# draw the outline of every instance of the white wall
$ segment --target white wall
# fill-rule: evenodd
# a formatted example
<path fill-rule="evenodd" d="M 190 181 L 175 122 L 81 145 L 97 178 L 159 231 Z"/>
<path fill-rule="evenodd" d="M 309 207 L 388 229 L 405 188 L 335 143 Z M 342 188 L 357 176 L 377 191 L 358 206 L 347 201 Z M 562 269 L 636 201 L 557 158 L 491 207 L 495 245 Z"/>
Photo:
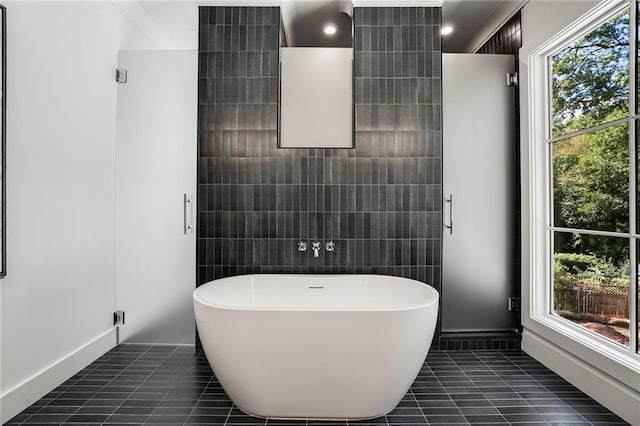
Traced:
<path fill-rule="evenodd" d="M 197 47 L 197 8 L 194 2 L 54 2 L 10 0 L 3 2 L 7 7 L 8 60 L 7 171 L 7 277 L 0 282 L 0 385 L 1 399 L 0 420 L 6 421 L 115 345 L 112 314 L 115 309 L 116 167 L 116 114 L 117 84 L 114 79 L 120 49 L 180 49 Z"/>
<path fill-rule="evenodd" d="M 1 300 L 1 365 L 2 421 L 6 420 L 115 344 L 115 335 L 113 331 L 114 289 L 116 83 L 114 79 L 118 51 L 127 22 L 110 3 L 88 3 L 8 2 L 7 156 L 7 277 L 0 282 Z"/>
<path fill-rule="evenodd" d="M 121 0 L 112 2 L 113 6 L 125 17 L 126 21 L 134 25 L 135 30 L 125 31 L 120 50 L 179 50 L 198 49 L 198 7 L 194 1 L 188 0 L 162 0 L 158 1 L 144 0 L 140 1 Z"/>
<path fill-rule="evenodd" d="M 522 24 L 523 46 L 520 51 L 521 138 L 522 216 L 522 262 L 523 350 L 572 383 L 593 398 L 632 424 L 640 424 L 640 395 L 636 389 L 637 366 L 623 364 L 621 360 L 615 362 L 591 349 L 589 345 L 577 341 L 539 321 L 533 312 L 534 300 L 530 300 L 530 291 L 535 275 L 535 265 L 531 264 L 532 256 L 545 249 L 538 247 L 534 253 L 532 235 L 537 228 L 533 222 L 532 216 L 542 220 L 540 214 L 530 215 L 531 185 L 543 186 L 541 173 L 530 169 L 531 154 L 541 163 L 538 147 L 530 151 L 530 132 L 534 123 L 530 122 L 530 101 L 532 97 L 529 86 L 531 67 L 529 56 L 533 51 L 567 27 L 600 2 L 594 1 L 549 1 L 531 0 L 522 11 Z M 536 107 L 537 117 L 545 113 Z"/>

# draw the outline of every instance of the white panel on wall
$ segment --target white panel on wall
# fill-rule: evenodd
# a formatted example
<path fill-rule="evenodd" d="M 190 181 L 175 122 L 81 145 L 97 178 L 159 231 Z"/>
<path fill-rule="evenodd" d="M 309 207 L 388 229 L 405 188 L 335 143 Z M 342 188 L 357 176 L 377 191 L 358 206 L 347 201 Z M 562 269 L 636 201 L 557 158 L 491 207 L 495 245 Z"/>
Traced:
<path fill-rule="evenodd" d="M 118 64 L 118 51 L 125 45 L 144 49 L 197 47 L 197 7 L 179 2 L 145 2 L 136 9 L 146 13 L 130 14 L 133 4 L 118 2 L 54 2 L 6 0 L 1 3 L 7 7 L 7 88 L 7 219 L 8 275 L 0 283 L 0 349 L 0 421 L 6 421 L 86 366 L 115 344 L 113 313 L 115 308 L 116 166 L 116 110 L 118 87 L 113 75 Z M 155 99 L 168 96 L 163 88 Z M 193 82 L 194 92 L 197 78 L 194 70 Z M 156 38 L 159 30 L 166 36 Z"/>
<path fill-rule="evenodd" d="M 162 51 L 120 51 L 118 67 L 127 70 L 127 83 L 118 85 L 117 154 L 118 159 L 117 176 L 116 305 L 118 310 L 125 310 L 126 324 L 120 328 L 120 341 L 127 343 L 153 343 L 194 344 L 195 329 L 191 295 L 195 287 L 195 229 L 184 232 L 184 193 L 195 196 L 196 180 L 197 82 L 197 50 L 166 50 Z"/>
<path fill-rule="evenodd" d="M 114 307 L 115 263 L 115 170 L 116 88 L 114 77 L 121 30 L 128 28 L 126 19 L 108 2 L 12 2 L 3 2 L 7 7 L 7 212 L 7 276 L 0 282 L 1 302 L 1 420 L 6 421 L 92 361 L 115 344 L 112 316 Z"/>
<path fill-rule="evenodd" d="M 281 92 L 280 147 L 287 148 L 300 147 L 304 148 L 321 147 L 326 148 L 330 147 L 349 148 L 353 147 L 353 137 L 352 52 L 352 48 L 316 48 L 296 47 L 292 48 L 281 48 Z"/>

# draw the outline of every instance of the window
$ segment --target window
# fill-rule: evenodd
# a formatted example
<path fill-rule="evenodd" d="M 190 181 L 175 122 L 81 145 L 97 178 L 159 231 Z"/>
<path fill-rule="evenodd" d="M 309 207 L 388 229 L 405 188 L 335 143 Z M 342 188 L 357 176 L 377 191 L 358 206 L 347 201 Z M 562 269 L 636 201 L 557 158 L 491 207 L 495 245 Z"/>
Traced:
<path fill-rule="evenodd" d="M 520 69 L 528 85 L 521 88 L 525 117 L 522 128 L 528 142 L 522 151 L 523 249 L 523 302 L 522 306 L 523 348 L 594 398 L 635 424 L 640 383 L 640 353 L 638 346 L 638 282 L 640 243 L 640 181 L 638 158 L 639 124 L 637 66 L 637 0 L 590 3 L 564 1 L 557 4 L 531 2 L 523 30 L 529 27 L 530 38 L 524 40 L 521 57 L 525 63 Z"/>
<path fill-rule="evenodd" d="M 547 290 L 543 292 L 547 300 L 543 304 L 548 320 L 571 325 L 566 330 L 574 330 L 588 340 L 600 341 L 614 350 L 632 355 L 638 352 L 638 308 L 637 275 L 640 270 L 640 210 L 638 148 L 640 126 L 638 113 L 635 75 L 638 43 L 629 35 L 638 33 L 629 25 L 637 14 L 627 3 L 619 3 L 615 10 L 610 6 L 588 25 L 573 28 L 554 44 L 547 47 L 543 55 L 548 94 L 545 98 L 544 140 L 546 148 L 545 195 L 546 223 L 541 233 L 546 259 L 544 263 Z"/>
<path fill-rule="evenodd" d="M 631 55 L 630 30 L 630 9 L 626 7 L 613 13 L 591 30 L 570 41 L 548 56 L 548 62 L 551 93 L 548 109 L 550 126 L 547 139 L 551 158 L 549 162 L 551 210 L 549 232 L 552 271 L 551 313 L 565 319 L 624 347 L 630 347 L 630 334 L 636 325 L 630 323 L 630 309 L 632 298 L 631 273 L 637 273 L 629 266 L 635 264 L 637 237 L 636 223 L 631 207 L 636 198 L 630 191 L 631 174 L 630 159 L 636 150 L 636 113 L 630 94 L 630 66 L 637 55 Z"/>

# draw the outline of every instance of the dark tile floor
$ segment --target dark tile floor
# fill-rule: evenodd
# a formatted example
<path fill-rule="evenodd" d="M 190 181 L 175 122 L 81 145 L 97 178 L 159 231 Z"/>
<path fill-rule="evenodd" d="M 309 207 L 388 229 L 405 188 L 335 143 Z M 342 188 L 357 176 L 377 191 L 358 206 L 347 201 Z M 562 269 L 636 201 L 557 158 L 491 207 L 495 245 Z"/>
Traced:
<path fill-rule="evenodd" d="M 194 355 L 191 347 L 122 345 L 109 352 L 14 418 L 7 425 L 107 424 L 218 425 L 316 425 L 347 425 L 347 422 L 280 421 L 258 419 L 247 416 L 235 408 L 213 375 L 203 354 Z M 357 425 L 497 424 L 553 424 L 612 425 L 626 423 L 521 351 L 467 351 L 455 352 L 435 351 L 430 353 L 422 370 L 410 390 L 395 410 L 387 416 L 364 422 L 348 422 Z"/>

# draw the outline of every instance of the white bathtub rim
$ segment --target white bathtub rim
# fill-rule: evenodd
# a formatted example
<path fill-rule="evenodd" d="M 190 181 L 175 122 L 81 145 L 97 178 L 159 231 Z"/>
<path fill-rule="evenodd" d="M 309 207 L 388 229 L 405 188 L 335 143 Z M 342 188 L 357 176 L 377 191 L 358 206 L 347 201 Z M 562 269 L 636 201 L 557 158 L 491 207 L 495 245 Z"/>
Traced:
<path fill-rule="evenodd" d="M 193 292 L 193 297 L 194 301 L 201 305 L 216 309 L 234 311 L 276 312 L 360 312 L 364 313 L 369 312 L 402 312 L 423 309 L 434 305 L 438 306 L 440 295 L 438 291 L 432 286 L 426 283 L 412 279 L 398 276 L 371 274 L 275 274 L 247 274 L 221 278 L 207 282 L 196 288 Z M 425 303 L 403 307 L 387 308 L 379 307 L 373 308 L 369 307 L 333 308 L 329 306 L 317 307 L 281 307 L 275 306 L 263 307 L 254 307 L 234 305 L 222 305 L 203 300 L 198 294 L 202 288 L 220 279 L 229 279 L 242 277 L 261 276 L 276 276 L 294 278 L 300 276 L 308 276 L 310 275 L 324 275 L 332 277 L 342 277 L 365 276 L 387 277 L 407 281 L 411 281 L 417 285 L 422 285 L 426 287 L 428 292 L 434 292 L 434 297 Z"/>

